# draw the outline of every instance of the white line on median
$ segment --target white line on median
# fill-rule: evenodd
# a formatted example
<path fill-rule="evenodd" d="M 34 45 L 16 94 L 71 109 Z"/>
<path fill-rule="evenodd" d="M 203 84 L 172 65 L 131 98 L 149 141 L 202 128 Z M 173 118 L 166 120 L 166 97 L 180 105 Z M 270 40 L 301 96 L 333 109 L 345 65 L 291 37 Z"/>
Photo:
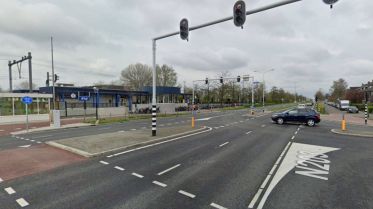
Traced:
<path fill-rule="evenodd" d="M 222 147 L 230 143 L 228 142 L 226 142 L 218 146 L 221 147 Z"/>
<path fill-rule="evenodd" d="M 215 203 L 211 203 L 210 206 L 211 206 L 218 209 L 228 209 L 224 207 Z"/>
<path fill-rule="evenodd" d="M 180 190 L 177 192 L 191 198 L 195 198 L 197 196 L 195 195 L 190 193 L 182 190 Z"/>
<path fill-rule="evenodd" d="M 109 163 L 105 161 L 100 161 L 101 164 L 108 165 Z"/>
<path fill-rule="evenodd" d="M 20 198 L 15 201 L 22 207 L 28 206 L 29 204 L 24 198 Z"/>
<path fill-rule="evenodd" d="M 248 207 L 249 208 L 253 208 L 255 204 L 260 196 L 263 190 L 264 189 L 259 189 L 250 203 Z"/>
<path fill-rule="evenodd" d="M 163 175 L 163 174 L 168 172 L 180 166 L 182 164 L 178 164 L 176 165 L 171 167 L 163 171 L 158 173 L 157 175 Z"/>
<path fill-rule="evenodd" d="M 190 134 L 174 138 L 169 140 L 163 141 L 156 143 L 148 145 L 142 147 L 136 148 L 122 152 L 117 153 L 110 155 L 106 156 L 109 158 L 117 156 L 131 152 L 138 150 L 139 150 L 155 146 L 169 142 L 171 142 L 180 139 L 195 135 L 200 134 L 211 131 L 213 129 L 209 127 L 208 126 L 208 130 L 203 131 Z"/>
<path fill-rule="evenodd" d="M 157 181 L 153 181 L 152 183 L 162 187 L 166 187 L 167 185 L 163 183 Z"/>
<path fill-rule="evenodd" d="M 4 189 L 9 195 L 16 193 L 16 192 L 12 187 L 9 187 Z"/>
<path fill-rule="evenodd" d="M 137 173 L 132 173 L 131 175 L 135 176 L 139 178 L 143 178 L 144 176 Z"/>
<path fill-rule="evenodd" d="M 124 171 L 125 169 L 121 167 L 117 166 L 114 167 L 114 168 L 121 171 Z"/>

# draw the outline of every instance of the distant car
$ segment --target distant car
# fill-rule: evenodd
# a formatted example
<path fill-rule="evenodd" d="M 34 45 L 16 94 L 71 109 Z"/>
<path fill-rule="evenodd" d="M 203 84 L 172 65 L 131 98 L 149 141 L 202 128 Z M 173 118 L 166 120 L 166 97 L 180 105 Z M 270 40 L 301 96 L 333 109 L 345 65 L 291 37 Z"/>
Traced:
<path fill-rule="evenodd" d="M 306 104 L 298 104 L 298 108 L 306 108 Z"/>
<path fill-rule="evenodd" d="M 313 109 L 309 108 L 297 108 L 280 113 L 276 113 L 272 115 L 271 119 L 278 124 L 282 124 L 290 122 L 291 123 L 304 123 L 308 125 L 309 126 L 314 126 L 321 121 L 319 113 Z"/>
<path fill-rule="evenodd" d="M 350 113 L 359 113 L 359 109 L 355 106 L 351 106 L 347 108 L 347 112 Z"/>

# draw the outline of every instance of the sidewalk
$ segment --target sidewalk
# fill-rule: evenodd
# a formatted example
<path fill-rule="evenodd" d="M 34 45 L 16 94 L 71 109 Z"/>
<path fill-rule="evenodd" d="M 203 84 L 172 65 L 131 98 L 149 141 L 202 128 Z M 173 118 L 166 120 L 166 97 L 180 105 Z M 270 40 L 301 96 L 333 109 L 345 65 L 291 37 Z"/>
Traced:
<path fill-rule="evenodd" d="M 345 131 L 340 130 L 342 129 L 332 129 L 331 131 L 336 134 L 349 135 L 353 136 L 368 137 L 373 139 L 373 127 L 371 126 L 357 126 L 349 125 L 351 126 L 347 126 L 347 130 Z"/>
<path fill-rule="evenodd" d="M 12 134 L 14 132 L 26 131 L 26 127 L 25 123 L 22 124 L 12 124 L 0 125 L 0 136 L 4 136 Z M 34 129 L 43 128 L 49 128 L 50 126 L 49 120 L 44 122 L 37 122 L 29 123 L 29 131 L 33 131 Z M 61 119 L 61 125 L 63 126 L 71 124 L 83 123 L 83 118 L 68 118 L 66 119 Z"/>
<path fill-rule="evenodd" d="M 185 126 L 167 127 L 158 129 L 156 137 L 149 136 L 149 130 L 126 131 L 101 134 L 90 136 L 76 137 L 70 138 L 47 142 L 50 145 L 59 148 L 81 155 L 85 157 L 92 157 L 115 151 L 121 150 L 125 150 L 164 141 L 168 139 L 173 138 L 181 137 L 185 135 L 197 134 L 198 132 L 202 132 L 207 131 L 212 129 L 204 127 L 192 129 L 190 125 Z"/>

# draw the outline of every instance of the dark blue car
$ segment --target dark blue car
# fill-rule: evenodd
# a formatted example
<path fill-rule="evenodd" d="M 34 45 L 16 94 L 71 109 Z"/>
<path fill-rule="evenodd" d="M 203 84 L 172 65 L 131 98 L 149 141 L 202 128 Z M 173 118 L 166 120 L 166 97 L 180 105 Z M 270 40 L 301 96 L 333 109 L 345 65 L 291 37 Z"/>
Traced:
<path fill-rule="evenodd" d="M 313 126 L 321 121 L 320 118 L 320 114 L 316 111 L 314 109 L 308 108 L 298 108 L 289 110 L 280 113 L 276 113 L 271 116 L 272 120 L 278 124 L 283 124 L 288 122 L 293 123 L 304 123 L 308 125 L 309 126 Z"/>

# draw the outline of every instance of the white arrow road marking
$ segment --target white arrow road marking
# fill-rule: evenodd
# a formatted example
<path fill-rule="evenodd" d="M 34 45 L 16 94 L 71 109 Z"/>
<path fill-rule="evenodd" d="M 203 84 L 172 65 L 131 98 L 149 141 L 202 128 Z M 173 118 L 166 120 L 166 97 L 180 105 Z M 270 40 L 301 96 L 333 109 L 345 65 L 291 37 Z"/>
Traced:
<path fill-rule="evenodd" d="M 329 147 L 313 145 L 297 143 L 293 143 L 289 149 L 273 178 L 263 196 L 257 208 L 258 209 L 262 209 L 268 197 L 275 187 L 281 180 L 281 179 L 285 177 L 286 174 L 297 166 L 297 164 L 301 163 L 307 160 L 307 159 L 303 159 L 301 160 L 297 157 L 299 151 L 310 153 L 312 153 L 311 155 L 307 155 L 307 158 L 309 159 L 316 156 L 330 152 L 335 151 L 340 149 L 338 148 Z"/>
<path fill-rule="evenodd" d="M 27 148 L 31 146 L 32 145 L 22 145 L 24 146 L 19 146 L 17 147 L 23 148 Z"/>

